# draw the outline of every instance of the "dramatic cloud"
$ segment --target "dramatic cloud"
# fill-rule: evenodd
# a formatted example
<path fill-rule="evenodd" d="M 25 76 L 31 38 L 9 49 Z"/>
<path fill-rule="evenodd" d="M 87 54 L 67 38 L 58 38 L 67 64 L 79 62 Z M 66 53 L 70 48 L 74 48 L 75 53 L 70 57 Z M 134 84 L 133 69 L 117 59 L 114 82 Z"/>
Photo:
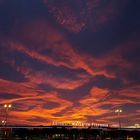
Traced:
<path fill-rule="evenodd" d="M 138 15 L 139 8 L 136 3 L 128 0 L 111 0 L 105 2 L 101 0 L 84 1 L 80 0 L 74 1 L 66 1 L 62 0 L 58 3 L 57 1 L 39 0 L 29 2 L 28 0 L 20 1 L 16 0 L 12 2 L 5 0 L 1 0 L 0 3 L 0 102 L 2 113 L 4 110 L 3 105 L 10 102 L 13 106 L 9 113 L 10 119 L 8 123 L 12 125 L 46 125 L 56 121 L 81 121 L 86 122 L 90 121 L 116 124 L 117 116 L 114 111 L 116 108 L 122 108 L 123 112 L 121 116 L 122 124 L 127 125 L 139 122 L 140 109 L 138 108 L 140 104 L 140 68 L 139 59 L 140 45 L 138 28 L 140 27 Z M 4 113 L 1 118 L 5 118 Z"/>

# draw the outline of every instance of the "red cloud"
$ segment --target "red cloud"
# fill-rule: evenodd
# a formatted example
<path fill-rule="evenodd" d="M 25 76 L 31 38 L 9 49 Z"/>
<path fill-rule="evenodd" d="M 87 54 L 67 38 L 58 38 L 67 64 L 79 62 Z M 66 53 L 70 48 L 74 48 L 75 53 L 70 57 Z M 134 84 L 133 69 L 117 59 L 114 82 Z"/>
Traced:
<path fill-rule="evenodd" d="M 32 72 L 24 76 L 32 83 L 37 84 L 47 84 L 52 86 L 52 87 L 60 89 L 73 90 L 83 85 L 89 81 L 89 78 L 87 77 L 82 78 L 81 76 L 81 78 L 75 77 L 75 79 L 71 80 L 73 79 L 68 78 L 60 77 L 62 78 L 57 78 L 54 76 L 46 72 L 40 71 L 36 71 L 38 72 L 33 73 L 35 72 Z"/>
<path fill-rule="evenodd" d="M 134 98 L 138 100 L 140 99 L 140 93 L 139 95 L 140 91 L 140 85 L 134 85 L 136 86 L 129 87 L 125 89 L 120 90 L 119 94 L 122 96 L 126 97 L 127 98 Z"/>
<path fill-rule="evenodd" d="M 37 88 L 35 86 L 30 83 L 26 82 L 28 83 L 24 82 L 26 83 L 19 83 L 5 80 L 1 79 L 0 80 L 0 93 L 12 93 L 23 96 L 23 97 L 28 96 L 34 96 L 38 94 L 38 92 L 41 92 L 38 90 L 34 90 L 34 88 Z"/>
<path fill-rule="evenodd" d="M 83 54 L 81 54 L 75 50 L 73 45 L 68 41 L 64 34 L 51 25 L 47 22 L 43 20 L 39 20 L 41 21 L 28 22 L 20 28 L 23 30 L 15 29 L 14 28 L 14 33 L 13 38 L 15 35 L 15 38 L 5 42 L 3 46 L 7 46 L 7 47 L 12 49 L 23 53 L 34 59 L 38 60 L 42 62 L 56 66 L 63 66 L 72 69 L 82 69 L 86 71 L 89 74 L 93 76 L 96 75 L 104 75 L 107 77 L 112 77 L 114 76 L 108 73 L 107 73 L 105 69 L 98 68 L 103 62 L 99 59 Z M 47 54 L 42 54 L 42 52 L 47 52 L 47 49 L 50 49 L 52 53 Z M 30 46 L 28 42 L 32 42 L 33 44 L 31 45 Z M 16 27 L 21 25 L 19 25 L 17 23 Z M 16 35 L 15 31 L 16 32 L 18 33 Z"/>

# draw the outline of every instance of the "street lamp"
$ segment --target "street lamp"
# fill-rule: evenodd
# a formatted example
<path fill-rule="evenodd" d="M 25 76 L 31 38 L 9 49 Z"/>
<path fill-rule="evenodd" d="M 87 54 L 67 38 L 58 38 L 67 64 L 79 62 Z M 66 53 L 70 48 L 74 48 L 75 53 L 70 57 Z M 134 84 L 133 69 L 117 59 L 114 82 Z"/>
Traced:
<path fill-rule="evenodd" d="M 7 121 L 3 120 L 1 121 L 2 125 L 5 125 L 7 123 L 5 122 Z"/>
<path fill-rule="evenodd" d="M 120 117 L 120 113 L 122 113 L 122 109 L 116 109 L 115 112 L 116 114 L 117 112 L 119 124 L 119 128 L 121 128 L 121 122 Z"/>
<path fill-rule="evenodd" d="M 12 105 L 10 104 L 4 104 L 4 108 L 8 109 L 12 107 Z"/>
<path fill-rule="evenodd" d="M 5 126 L 5 128 L 8 120 L 8 112 L 11 107 L 12 109 L 12 105 L 10 104 L 4 104 L 4 106 L 3 106 L 5 110 L 5 124 L 4 122 Z"/>

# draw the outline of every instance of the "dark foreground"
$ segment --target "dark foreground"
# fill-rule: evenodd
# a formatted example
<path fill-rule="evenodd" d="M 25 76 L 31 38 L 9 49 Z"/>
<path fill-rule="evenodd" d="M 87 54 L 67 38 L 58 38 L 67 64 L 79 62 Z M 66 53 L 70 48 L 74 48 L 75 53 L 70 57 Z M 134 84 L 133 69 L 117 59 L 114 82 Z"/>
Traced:
<path fill-rule="evenodd" d="M 1 128 L 0 131 L 0 140 L 140 140 L 140 129 L 122 129 L 104 128 L 81 128 L 63 127 L 24 127 L 20 128 L 18 127 L 14 127 L 12 128 Z"/>

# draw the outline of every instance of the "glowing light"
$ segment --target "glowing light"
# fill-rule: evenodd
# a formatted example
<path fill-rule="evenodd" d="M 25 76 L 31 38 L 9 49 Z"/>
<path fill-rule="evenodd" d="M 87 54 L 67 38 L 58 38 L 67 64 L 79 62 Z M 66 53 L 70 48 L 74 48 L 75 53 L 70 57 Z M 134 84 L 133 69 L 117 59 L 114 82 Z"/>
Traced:
<path fill-rule="evenodd" d="M 4 108 L 11 108 L 13 106 L 10 104 L 4 104 Z"/>
<path fill-rule="evenodd" d="M 7 106 L 10 108 L 13 106 L 10 104 Z"/>
<path fill-rule="evenodd" d="M 121 113 L 122 111 L 122 109 L 116 109 L 115 112 L 117 113 Z"/>
<path fill-rule="evenodd" d="M 7 108 L 7 104 L 6 105 L 5 103 L 4 108 Z"/>

